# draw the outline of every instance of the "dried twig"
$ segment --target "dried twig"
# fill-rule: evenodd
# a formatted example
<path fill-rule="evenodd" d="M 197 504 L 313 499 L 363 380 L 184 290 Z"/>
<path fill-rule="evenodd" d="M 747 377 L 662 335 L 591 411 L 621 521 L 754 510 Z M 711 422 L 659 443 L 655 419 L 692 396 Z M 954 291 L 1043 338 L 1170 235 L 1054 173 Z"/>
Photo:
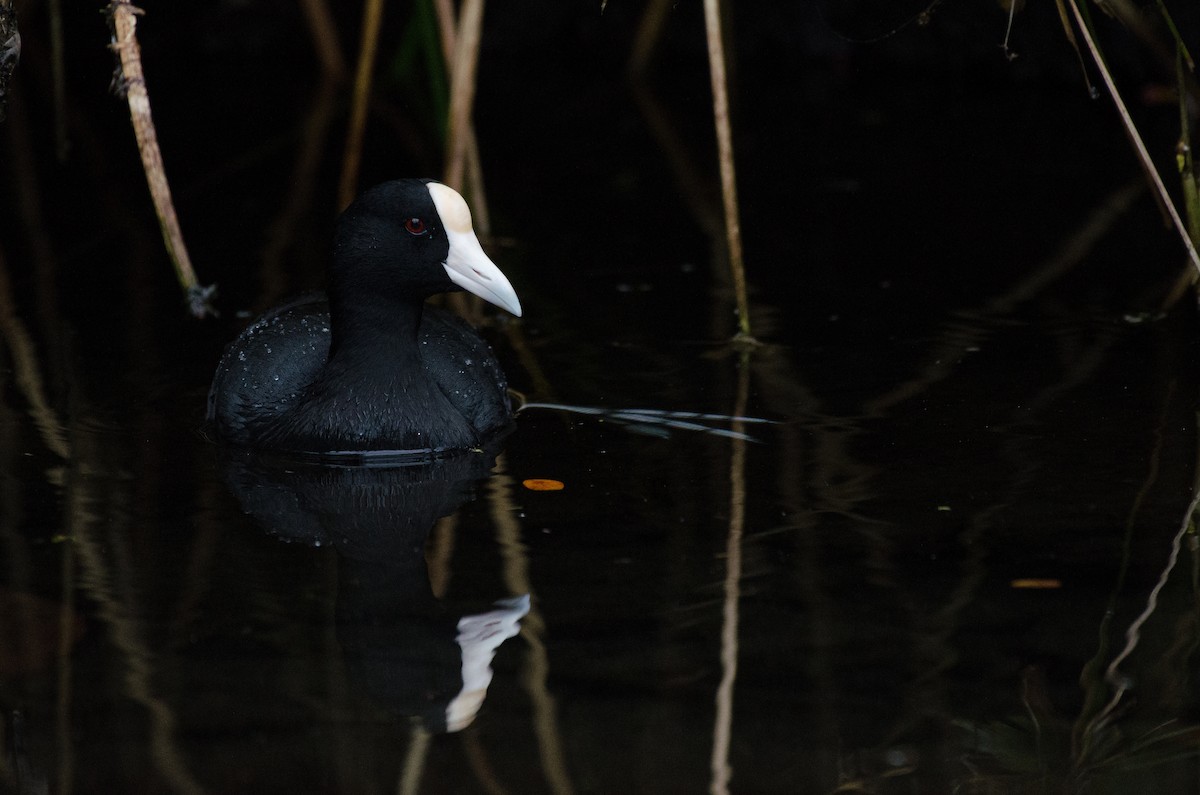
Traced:
<path fill-rule="evenodd" d="M 325 0 L 298 0 L 308 25 L 323 73 L 328 78 L 339 80 L 344 78 L 347 68 L 340 46 L 332 14 Z"/>
<path fill-rule="evenodd" d="M 443 182 L 470 197 L 476 233 L 486 242 L 491 236 L 490 217 L 483 182 L 481 162 L 472 119 L 473 104 L 476 85 L 476 72 L 484 6 L 483 0 L 467 0 L 457 20 L 452 0 L 435 0 L 435 9 L 443 57 L 451 79 L 446 135 Z M 477 324 L 482 321 L 482 301 L 474 296 L 457 293 L 446 297 L 447 304 L 460 314 Z"/>
<path fill-rule="evenodd" d="M 136 38 L 136 18 L 144 12 L 126 0 L 112 0 L 106 9 L 113 37 L 110 47 L 119 56 L 119 67 L 114 79 L 115 88 L 127 99 L 138 146 L 152 199 L 154 203 L 161 230 L 179 282 L 185 291 L 190 313 L 199 318 L 215 313 L 209 303 L 215 294 L 215 286 L 200 286 L 192 267 L 175 211 L 151 114 L 150 103 Z"/>
<path fill-rule="evenodd" d="M 731 128 L 729 118 L 725 56 L 719 0 L 704 0 L 708 53 L 713 95 L 713 111 L 717 137 L 726 233 L 732 279 L 736 297 L 739 327 L 738 340 L 752 341 L 740 229 Z"/>
<path fill-rule="evenodd" d="M 672 0 L 650 0 L 639 22 L 627 67 L 628 73 L 633 76 L 639 75 L 644 72 L 661 38 L 664 27 L 672 7 Z"/>
<path fill-rule="evenodd" d="M 369 104 L 373 72 L 383 12 L 383 0 L 368 0 L 365 6 L 360 52 L 357 66 L 351 115 L 345 146 L 342 170 L 338 193 L 339 209 L 345 208 L 353 200 L 356 190 L 362 147 Z"/>
<path fill-rule="evenodd" d="M 483 184 L 482 167 L 471 114 L 471 104 L 466 104 L 466 120 L 460 121 L 455 133 L 461 130 L 462 145 L 465 161 L 460 167 L 451 167 L 450 161 L 454 156 L 452 151 L 460 146 L 458 142 L 450 140 L 448 118 L 446 183 L 468 196 L 473 212 L 473 221 L 477 233 L 485 242 L 491 236 L 490 215 Z M 443 58 L 451 77 L 451 91 L 454 91 L 453 75 L 458 63 L 458 23 L 453 3 L 449 0 L 435 0 L 435 9 Z M 477 28 L 473 35 L 475 40 L 474 53 L 467 53 L 463 64 L 474 73 L 480 36 Z M 466 21 L 478 28 L 482 19 L 482 6 L 476 19 Z M 473 76 L 468 87 L 473 97 L 475 81 Z M 455 107 L 453 96 L 450 102 L 450 112 L 454 113 Z M 455 184 L 454 179 L 462 180 L 462 184 Z"/>
<path fill-rule="evenodd" d="M 1077 0 L 1067 0 L 1079 28 L 1080 32 L 1108 90 L 1121 119 L 1127 134 L 1137 153 L 1145 172 L 1151 181 L 1164 207 L 1186 248 L 1191 263 L 1200 273 L 1200 257 L 1182 220 L 1118 91 L 1114 81 L 1102 57 L 1078 6 Z"/>
<path fill-rule="evenodd" d="M 484 0 L 465 0 L 460 13 L 453 60 L 450 64 L 451 72 L 450 110 L 447 133 L 447 161 L 445 177 L 447 184 L 456 187 L 462 187 L 470 136 L 472 111 L 476 85 L 476 72 L 484 6 Z"/>

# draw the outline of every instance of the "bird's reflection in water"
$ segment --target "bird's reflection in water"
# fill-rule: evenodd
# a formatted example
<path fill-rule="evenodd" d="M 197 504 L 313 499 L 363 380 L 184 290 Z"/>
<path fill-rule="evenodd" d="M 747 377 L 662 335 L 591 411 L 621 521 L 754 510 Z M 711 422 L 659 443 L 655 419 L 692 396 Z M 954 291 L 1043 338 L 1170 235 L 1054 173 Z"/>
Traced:
<path fill-rule="evenodd" d="M 493 609 L 476 614 L 454 613 L 437 600 L 432 592 L 425 556 L 426 539 L 437 518 L 450 514 L 473 496 L 475 485 L 489 474 L 495 451 L 469 453 L 436 459 L 362 458 L 349 465 L 310 462 L 227 449 L 222 462 L 228 484 L 244 508 L 274 537 L 315 546 L 332 545 L 339 554 L 339 581 L 336 611 L 338 635 L 349 674 L 382 707 L 400 715 L 416 717 L 429 732 L 456 732 L 471 724 L 481 707 L 493 674 L 490 665 L 499 644 L 519 633 L 519 621 L 529 610 L 528 594 L 495 602 Z"/>

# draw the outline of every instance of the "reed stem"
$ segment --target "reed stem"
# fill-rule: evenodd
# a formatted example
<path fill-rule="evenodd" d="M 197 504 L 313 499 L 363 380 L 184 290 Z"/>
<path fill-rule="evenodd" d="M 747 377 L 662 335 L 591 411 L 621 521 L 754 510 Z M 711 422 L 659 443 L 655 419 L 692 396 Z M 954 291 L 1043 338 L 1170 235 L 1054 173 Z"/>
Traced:
<path fill-rule="evenodd" d="M 1088 49 L 1102 77 L 1121 119 L 1127 134 L 1136 151 L 1146 173 L 1186 248 L 1192 266 L 1200 273 L 1200 256 L 1185 225 L 1178 212 L 1122 99 L 1117 89 L 1114 81 L 1102 57 L 1080 10 L 1077 0 L 1067 0 Z"/>
<path fill-rule="evenodd" d="M 450 109 L 447 132 L 447 160 L 445 178 L 448 185 L 460 189 L 463 185 L 471 126 L 471 117 L 476 86 L 476 72 L 485 0 L 465 0 L 460 12 L 453 60 L 450 65 L 451 73 Z"/>
<path fill-rule="evenodd" d="M 151 113 L 150 103 L 136 35 L 137 17 L 145 13 L 127 0 L 112 0 L 106 10 L 112 27 L 113 37 L 110 47 L 119 57 L 119 77 L 118 88 L 128 101 L 131 118 L 148 185 L 166 246 L 180 284 L 185 291 L 191 313 L 199 318 L 215 313 L 209 304 L 216 287 L 200 285 L 192 266 L 175 210 Z"/>
<path fill-rule="evenodd" d="M 373 72 L 383 14 L 383 0 L 367 0 L 364 9 L 364 16 L 359 57 L 357 65 L 350 119 L 344 151 L 342 169 L 338 192 L 339 209 L 343 209 L 349 205 L 355 196 L 370 98 Z"/>
<path fill-rule="evenodd" d="M 739 331 L 736 338 L 751 339 L 751 333 L 736 189 L 736 180 L 728 100 L 726 66 L 719 0 L 704 0 L 707 44 L 713 95 L 713 112 L 717 138 L 726 235 L 731 274 L 736 297 Z"/>

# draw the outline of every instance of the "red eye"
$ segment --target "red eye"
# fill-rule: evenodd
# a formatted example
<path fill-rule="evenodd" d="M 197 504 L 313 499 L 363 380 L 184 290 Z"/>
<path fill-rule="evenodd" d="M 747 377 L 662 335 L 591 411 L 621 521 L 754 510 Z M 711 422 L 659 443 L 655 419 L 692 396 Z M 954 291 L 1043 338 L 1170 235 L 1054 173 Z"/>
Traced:
<path fill-rule="evenodd" d="M 406 220 L 404 224 L 405 230 L 414 235 L 421 235 L 425 233 L 427 228 L 425 223 L 422 219 L 414 217 Z"/>

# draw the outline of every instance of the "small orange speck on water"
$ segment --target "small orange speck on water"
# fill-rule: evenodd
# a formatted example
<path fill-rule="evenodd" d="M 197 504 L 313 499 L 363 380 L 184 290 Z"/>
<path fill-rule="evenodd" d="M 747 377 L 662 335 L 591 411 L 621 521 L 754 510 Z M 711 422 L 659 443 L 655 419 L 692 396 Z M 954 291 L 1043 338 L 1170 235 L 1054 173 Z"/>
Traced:
<path fill-rule="evenodd" d="M 1012 580 L 1010 586 L 1015 589 L 1054 589 L 1061 588 L 1062 584 L 1061 580 L 1053 579 L 1022 578 Z"/>
<path fill-rule="evenodd" d="M 535 491 L 556 491 L 565 489 L 565 484 L 560 481 L 551 479 L 535 478 L 523 480 L 522 484 L 525 488 Z"/>

